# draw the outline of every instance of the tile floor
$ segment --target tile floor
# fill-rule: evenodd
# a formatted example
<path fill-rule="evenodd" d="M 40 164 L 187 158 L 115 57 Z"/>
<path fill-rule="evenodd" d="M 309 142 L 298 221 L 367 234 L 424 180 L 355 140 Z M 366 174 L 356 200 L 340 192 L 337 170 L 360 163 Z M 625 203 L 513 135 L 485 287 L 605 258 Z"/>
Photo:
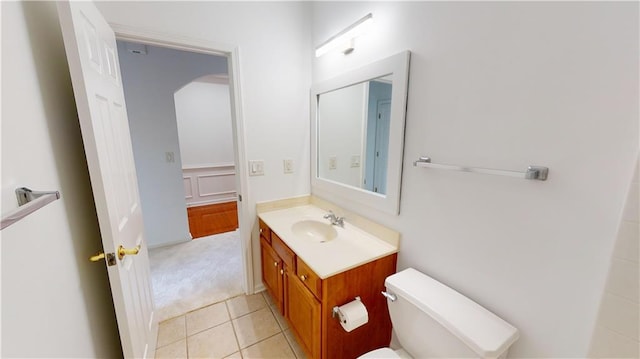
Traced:
<path fill-rule="evenodd" d="M 243 295 L 196 310 L 160 323 L 156 353 L 156 358 L 286 358 L 300 359 L 306 357 L 291 332 L 284 318 L 280 315 L 266 292 L 249 296 Z"/>

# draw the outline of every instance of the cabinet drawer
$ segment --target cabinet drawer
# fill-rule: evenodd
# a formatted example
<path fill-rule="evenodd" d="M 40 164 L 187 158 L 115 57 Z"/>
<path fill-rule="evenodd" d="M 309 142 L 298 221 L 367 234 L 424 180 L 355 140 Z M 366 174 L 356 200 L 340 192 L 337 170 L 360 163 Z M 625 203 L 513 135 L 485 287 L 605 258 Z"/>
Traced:
<path fill-rule="evenodd" d="M 259 229 L 260 237 L 262 237 L 267 243 L 271 243 L 271 241 L 270 228 L 260 219 L 258 219 L 259 223 Z"/>
<path fill-rule="evenodd" d="M 273 232 L 271 232 L 271 243 L 272 247 L 288 268 L 291 272 L 295 272 L 295 255 L 293 251 Z"/>
<path fill-rule="evenodd" d="M 296 268 L 297 268 L 296 272 L 297 276 L 304 284 L 316 297 L 316 298 L 321 299 L 322 291 L 322 281 L 301 259 L 297 258 L 296 259 L 297 264 Z"/>

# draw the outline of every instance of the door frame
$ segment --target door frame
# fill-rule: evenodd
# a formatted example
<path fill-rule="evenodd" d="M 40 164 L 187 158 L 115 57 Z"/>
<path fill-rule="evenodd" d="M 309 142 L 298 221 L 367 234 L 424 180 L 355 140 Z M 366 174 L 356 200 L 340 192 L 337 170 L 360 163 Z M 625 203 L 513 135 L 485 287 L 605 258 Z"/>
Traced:
<path fill-rule="evenodd" d="M 129 41 L 144 44 L 186 51 L 227 57 L 230 95 L 231 101 L 231 112 L 232 132 L 234 136 L 234 155 L 237 163 L 235 167 L 237 194 L 242 198 L 238 202 L 238 211 L 239 229 L 241 240 L 241 253 L 243 264 L 243 288 L 246 294 L 254 294 L 254 282 L 251 240 L 251 231 L 248 206 L 249 201 L 248 176 L 244 163 L 246 163 L 246 135 L 242 113 L 239 49 L 236 45 L 214 42 L 172 34 L 159 32 L 113 23 L 109 23 L 115 34 L 117 40 Z"/>

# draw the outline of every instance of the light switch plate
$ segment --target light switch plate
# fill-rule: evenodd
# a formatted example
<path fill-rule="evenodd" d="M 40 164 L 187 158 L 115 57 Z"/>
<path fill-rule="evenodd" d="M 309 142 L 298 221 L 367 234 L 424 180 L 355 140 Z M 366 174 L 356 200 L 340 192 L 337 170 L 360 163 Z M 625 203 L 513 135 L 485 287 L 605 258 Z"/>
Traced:
<path fill-rule="evenodd" d="M 253 160 L 249 161 L 249 175 L 252 176 L 260 176 L 264 175 L 264 161 L 262 160 Z"/>
<path fill-rule="evenodd" d="M 294 172 L 294 165 L 293 160 L 289 159 L 285 159 L 284 161 L 283 159 L 283 170 L 285 174 L 289 174 Z"/>

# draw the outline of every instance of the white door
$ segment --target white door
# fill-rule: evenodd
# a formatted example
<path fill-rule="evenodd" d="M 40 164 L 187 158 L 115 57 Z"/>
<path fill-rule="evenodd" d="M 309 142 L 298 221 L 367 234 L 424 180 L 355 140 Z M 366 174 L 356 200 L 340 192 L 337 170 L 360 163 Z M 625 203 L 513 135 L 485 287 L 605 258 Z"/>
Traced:
<path fill-rule="evenodd" d="M 386 186 L 388 159 L 389 134 L 390 126 L 390 114 L 391 102 L 387 100 L 378 101 L 377 107 L 376 126 L 375 157 L 374 160 L 374 168 L 373 191 L 379 193 L 386 194 Z"/>
<path fill-rule="evenodd" d="M 124 356 L 128 358 L 145 358 L 154 356 L 158 326 L 154 317 L 149 265 L 135 170 L 114 32 L 103 18 L 92 2 L 58 2 L 58 9 L 78 112 L 81 129 L 103 244 L 103 250 L 107 258 L 103 262 L 107 267 Z M 119 256 L 119 246 L 131 250 L 127 255 Z"/>

